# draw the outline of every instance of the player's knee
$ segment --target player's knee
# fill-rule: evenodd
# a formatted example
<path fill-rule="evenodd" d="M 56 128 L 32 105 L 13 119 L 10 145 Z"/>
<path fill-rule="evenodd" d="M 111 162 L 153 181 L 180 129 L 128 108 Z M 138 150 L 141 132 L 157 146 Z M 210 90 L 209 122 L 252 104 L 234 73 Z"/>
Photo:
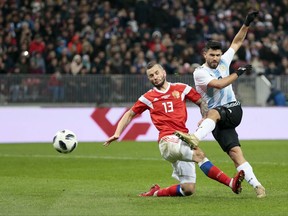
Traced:
<path fill-rule="evenodd" d="M 199 148 L 195 149 L 193 151 L 193 161 L 198 162 L 204 161 L 202 160 L 206 157 L 204 152 Z"/>
<path fill-rule="evenodd" d="M 185 196 L 190 196 L 195 193 L 195 184 L 183 184 L 182 183 L 181 188 Z"/>
<path fill-rule="evenodd" d="M 247 159 L 245 159 L 242 151 L 240 147 L 238 146 L 234 147 L 229 150 L 229 155 L 230 157 L 233 161 L 236 167 L 237 167 L 247 161 L 245 160 Z"/>
<path fill-rule="evenodd" d="M 216 109 L 212 109 L 210 110 L 209 110 L 207 114 L 207 118 L 209 118 L 213 120 L 214 122 L 218 122 L 216 121 L 220 120 L 221 117 L 219 113 Z"/>

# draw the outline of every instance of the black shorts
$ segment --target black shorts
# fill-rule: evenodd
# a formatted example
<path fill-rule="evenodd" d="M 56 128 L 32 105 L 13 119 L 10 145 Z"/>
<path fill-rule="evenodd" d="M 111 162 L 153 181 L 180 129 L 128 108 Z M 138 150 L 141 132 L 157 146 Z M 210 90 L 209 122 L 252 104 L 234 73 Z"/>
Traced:
<path fill-rule="evenodd" d="M 241 123 L 243 113 L 241 105 L 242 104 L 238 101 L 234 102 L 233 102 L 214 108 L 214 109 L 218 111 L 221 117 L 221 118 L 217 123 L 215 128 L 212 132 L 213 135 L 223 150 L 227 153 L 231 150 L 230 149 L 236 146 L 240 146 L 240 141 L 239 143 L 238 135 L 235 128 Z"/>

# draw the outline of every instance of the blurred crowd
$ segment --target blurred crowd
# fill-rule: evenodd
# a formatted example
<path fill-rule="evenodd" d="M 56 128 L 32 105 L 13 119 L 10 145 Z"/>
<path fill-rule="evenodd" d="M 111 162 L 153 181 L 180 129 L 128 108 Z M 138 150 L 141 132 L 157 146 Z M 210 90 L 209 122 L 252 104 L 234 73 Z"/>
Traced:
<path fill-rule="evenodd" d="M 252 24 L 244 44 L 237 54 L 232 65 L 232 69 L 246 63 L 252 63 L 255 74 L 265 74 L 269 76 L 288 74 L 288 0 L 253 0 L 249 1 L 215 0 L 116 0 L 110 1 L 88 0 L 0 0 L 0 74 L 55 74 L 54 78 L 62 74 L 82 75 L 89 74 L 140 74 L 145 73 L 145 67 L 148 61 L 156 59 L 165 66 L 167 73 L 174 74 L 193 73 L 194 68 L 202 64 L 202 49 L 206 41 L 212 39 L 221 41 L 226 49 L 242 24 L 248 11 L 259 10 L 260 14 L 256 22 Z"/>

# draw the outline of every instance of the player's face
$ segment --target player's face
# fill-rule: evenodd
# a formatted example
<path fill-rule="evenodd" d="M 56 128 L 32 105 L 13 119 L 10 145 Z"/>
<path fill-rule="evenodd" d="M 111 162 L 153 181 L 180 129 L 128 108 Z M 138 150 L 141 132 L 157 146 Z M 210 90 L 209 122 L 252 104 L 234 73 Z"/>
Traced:
<path fill-rule="evenodd" d="M 213 69 L 216 69 L 219 64 L 222 53 L 223 52 L 219 49 L 220 50 L 214 50 L 210 49 L 206 52 L 204 52 L 204 57 L 206 61 L 207 66 Z"/>
<path fill-rule="evenodd" d="M 161 88 L 164 84 L 166 80 L 166 73 L 164 69 L 158 65 L 156 63 L 151 69 L 147 70 L 147 76 L 150 82 L 157 88 Z"/>

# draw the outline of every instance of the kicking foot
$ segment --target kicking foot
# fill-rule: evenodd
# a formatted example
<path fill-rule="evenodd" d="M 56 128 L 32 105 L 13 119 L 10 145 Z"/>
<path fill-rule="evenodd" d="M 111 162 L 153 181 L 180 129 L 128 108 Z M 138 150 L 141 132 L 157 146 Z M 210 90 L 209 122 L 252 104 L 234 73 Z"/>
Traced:
<path fill-rule="evenodd" d="M 242 190 L 241 184 L 245 176 L 245 174 L 243 170 L 240 170 L 233 179 L 232 186 L 232 191 L 237 194 L 240 194 Z"/>
<path fill-rule="evenodd" d="M 138 195 L 144 197 L 149 196 L 153 196 L 156 191 L 160 190 L 160 186 L 157 184 L 156 184 L 152 186 L 148 192 L 145 192 Z"/>
<path fill-rule="evenodd" d="M 191 149 L 198 147 L 199 142 L 200 142 L 198 138 L 193 134 L 184 133 L 179 131 L 175 131 L 177 132 L 173 133 L 183 141 L 187 143 L 189 146 L 190 144 Z"/>
<path fill-rule="evenodd" d="M 265 188 L 261 185 L 255 187 L 255 193 L 256 191 L 257 198 L 262 198 L 266 197 L 266 195 Z"/>

